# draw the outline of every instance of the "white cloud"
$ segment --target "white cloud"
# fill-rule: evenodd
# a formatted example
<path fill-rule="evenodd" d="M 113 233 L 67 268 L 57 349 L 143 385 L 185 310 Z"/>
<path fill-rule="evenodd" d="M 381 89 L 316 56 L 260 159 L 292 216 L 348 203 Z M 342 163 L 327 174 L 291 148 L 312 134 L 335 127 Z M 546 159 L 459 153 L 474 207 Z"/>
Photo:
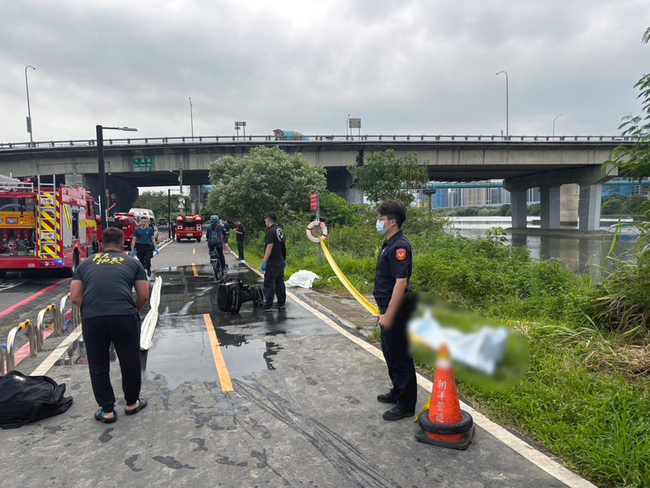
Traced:
<path fill-rule="evenodd" d="M 123 1 L 102 2 L 33 0 L 0 3 L 0 142 L 27 140 L 24 69 L 29 63 L 37 68 L 29 76 L 34 135 L 37 140 L 93 138 L 95 124 L 136 126 L 143 137 L 190 135 L 188 96 L 193 98 L 195 135 L 233 134 L 233 120 L 247 120 L 249 134 L 267 135 L 275 128 L 299 130 L 304 133 L 344 133 L 347 114 L 362 118 L 364 133 L 497 134 L 505 125 L 504 77 L 494 73 L 505 69 L 510 75 L 510 134 L 550 134 L 553 117 L 562 114 L 556 125 L 557 134 L 615 134 L 622 116 L 641 111 L 633 85 L 647 69 L 650 46 L 641 45 L 641 35 L 650 23 L 645 17 L 647 0 L 500 1 L 404 1 L 388 0 L 274 1 Z"/>

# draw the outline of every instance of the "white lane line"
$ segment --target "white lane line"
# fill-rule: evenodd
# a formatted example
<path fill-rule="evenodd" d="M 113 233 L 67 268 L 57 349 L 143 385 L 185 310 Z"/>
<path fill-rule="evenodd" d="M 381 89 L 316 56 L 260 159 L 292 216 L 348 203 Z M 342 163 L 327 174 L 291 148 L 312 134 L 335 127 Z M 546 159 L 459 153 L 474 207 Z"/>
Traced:
<path fill-rule="evenodd" d="M 30 376 L 45 375 L 60 358 L 64 353 L 71 343 L 78 339 L 82 332 L 82 326 L 80 325 L 72 332 L 65 339 L 31 374 Z"/>
<path fill-rule="evenodd" d="M 163 248 L 175 241 L 171 240 L 159 247 L 159 250 L 165 249 Z"/>
<path fill-rule="evenodd" d="M 474 423 L 489 433 L 519 454 L 555 478 L 572 488 L 598 488 L 593 484 L 577 475 L 557 462 L 486 417 L 462 401 L 460 406 L 473 416 Z M 382 361 L 385 361 L 382 352 L 374 346 L 344 329 L 322 313 L 306 303 L 291 292 L 287 292 L 288 296 L 297 303 L 320 319 L 335 330 Z M 417 377 L 418 385 L 424 388 L 428 391 L 432 391 L 432 382 L 418 373 Z M 338 315 L 332 312 L 333 316 L 339 319 Z M 259 274 L 256 270 L 252 270 Z"/>
<path fill-rule="evenodd" d="M 4 291 L 21 285 L 27 282 L 29 280 L 20 280 L 20 281 L 5 283 L 0 283 L 0 291 Z"/>

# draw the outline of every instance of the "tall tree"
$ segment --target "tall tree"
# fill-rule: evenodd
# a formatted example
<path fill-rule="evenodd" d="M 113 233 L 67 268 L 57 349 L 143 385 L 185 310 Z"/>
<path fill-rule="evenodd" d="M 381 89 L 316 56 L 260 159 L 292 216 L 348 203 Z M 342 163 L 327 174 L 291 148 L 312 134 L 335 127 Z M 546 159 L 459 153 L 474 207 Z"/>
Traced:
<path fill-rule="evenodd" d="M 321 193 L 326 191 L 325 168 L 312 168 L 301 153 L 289 155 L 277 147 L 259 147 L 251 149 L 249 155 L 242 158 L 235 158 L 231 156 L 223 157 L 209 164 L 210 180 L 214 187 L 208 196 L 206 210 L 228 219 L 241 218 L 244 223 L 253 227 L 261 227 L 264 218 L 268 212 L 276 212 L 282 220 L 295 213 L 308 212 L 310 207 L 309 200 L 310 193 Z"/>
<path fill-rule="evenodd" d="M 372 153 L 367 159 L 367 163 L 362 166 L 352 166 L 348 168 L 354 179 L 354 186 L 360 190 L 371 202 L 378 202 L 387 198 L 398 200 L 409 206 L 415 199 L 414 192 L 428 182 L 428 174 L 426 166 L 418 164 L 417 153 L 411 152 L 402 157 L 398 157 L 393 149 L 382 152 Z"/>
<path fill-rule="evenodd" d="M 622 176 L 638 179 L 650 176 L 650 74 L 644 74 L 634 86 L 641 91 L 637 98 L 641 99 L 643 115 L 634 116 L 630 115 L 623 118 L 623 122 L 618 128 L 623 130 L 622 135 L 632 137 L 637 143 L 632 147 L 620 146 L 614 150 L 614 159 L 607 163 L 619 169 Z M 646 44 L 650 41 L 650 28 L 647 28 L 642 37 L 642 42 Z"/>

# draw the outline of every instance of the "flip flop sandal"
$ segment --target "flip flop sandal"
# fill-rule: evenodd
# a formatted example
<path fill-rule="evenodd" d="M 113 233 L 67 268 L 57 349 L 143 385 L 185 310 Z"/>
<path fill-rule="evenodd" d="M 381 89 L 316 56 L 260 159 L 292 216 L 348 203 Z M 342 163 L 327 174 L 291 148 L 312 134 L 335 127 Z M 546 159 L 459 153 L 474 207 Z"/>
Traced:
<path fill-rule="evenodd" d="M 112 418 L 106 418 L 102 409 L 100 409 L 94 414 L 94 418 L 99 421 L 108 424 L 113 423 L 117 421 L 117 411 L 112 412 L 115 414 Z"/>
<path fill-rule="evenodd" d="M 133 415 L 145 408 L 148 404 L 147 400 L 143 398 L 138 398 L 138 405 L 136 408 L 132 409 L 127 409 L 125 406 L 125 414 L 128 415 Z"/>

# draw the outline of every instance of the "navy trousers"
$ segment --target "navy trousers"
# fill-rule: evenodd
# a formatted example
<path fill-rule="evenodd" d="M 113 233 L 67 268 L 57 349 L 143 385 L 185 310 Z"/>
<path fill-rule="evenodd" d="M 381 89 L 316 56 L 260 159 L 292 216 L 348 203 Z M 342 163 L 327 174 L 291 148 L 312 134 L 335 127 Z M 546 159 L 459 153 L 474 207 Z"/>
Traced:
<path fill-rule="evenodd" d="M 417 400 L 417 382 L 414 361 L 409 354 L 409 347 L 407 333 L 407 325 L 409 314 L 404 311 L 399 311 L 392 326 L 387 329 L 381 326 L 381 346 L 388 368 L 389 376 L 392 382 L 391 394 L 393 398 L 397 400 L 397 407 L 404 410 L 414 411 Z M 381 315 L 386 312 L 387 305 L 379 306 Z"/>
<path fill-rule="evenodd" d="M 273 303 L 274 295 L 277 296 L 277 301 L 278 305 L 284 305 L 286 301 L 286 290 L 284 280 L 284 262 L 281 261 L 273 263 L 267 262 L 267 265 L 264 276 L 264 282 L 265 304 L 266 307 L 271 307 Z"/>

